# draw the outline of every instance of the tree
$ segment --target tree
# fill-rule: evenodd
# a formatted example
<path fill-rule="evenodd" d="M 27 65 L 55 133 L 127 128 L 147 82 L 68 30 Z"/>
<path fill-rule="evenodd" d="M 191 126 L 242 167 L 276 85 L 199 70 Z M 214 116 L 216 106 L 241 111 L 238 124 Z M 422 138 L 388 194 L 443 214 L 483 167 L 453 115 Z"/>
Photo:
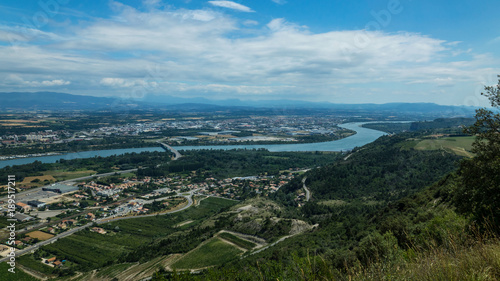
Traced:
<path fill-rule="evenodd" d="M 460 211 L 472 214 L 477 223 L 484 224 L 485 222 L 492 223 L 494 228 L 498 231 L 500 224 L 500 114 L 484 108 L 476 110 L 475 123 L 471 126 L 464 129 L 465 133 L 476 136 L 472 150 L 476 155 L 474 158 L 465 160 L 461 162 L 459 173 L 462 177 L 462 181 L 457 190 L 456 197 L 456 204 Z M 482 94 L 490 100 L 492 107 L 500 109 L 500 78 L 498 85 L 485 87 L 486 92 Z"/>

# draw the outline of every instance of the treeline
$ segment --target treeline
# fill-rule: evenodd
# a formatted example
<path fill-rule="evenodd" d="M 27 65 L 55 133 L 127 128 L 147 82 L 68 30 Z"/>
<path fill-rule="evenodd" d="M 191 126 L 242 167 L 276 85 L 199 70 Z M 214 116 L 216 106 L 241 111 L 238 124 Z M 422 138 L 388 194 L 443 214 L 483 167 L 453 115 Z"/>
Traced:
<path fill-rule="evenodd" d="M 158 146 L 154 143 L 144 141 L 143 139 L 127 137 L 108 137 L 100 139 L 83 140 L 60 143 L 44 143 L 26 144 L 15 146 L 9 146 L 3 147 L 0 151 L 0 155 L 21 155 L 38 153 L 57 152 L 67 153 L 85 151 L 94 150 L 115 149 L 128 148 L 149 147 Z"/>
<path fill-rule="evenodd" d="M 425 131 L 428 133 L 441 133 L 459 135 L 463 135 L 463 127 L 472 125 L 474 122 L 474 118 L 468 118 L 459 117 L 455 118 L 439 118 L 432 121 L 424 121 L 404 123 L 385 123 L 382 121 L 379 123 L 369 123 L 361 125 L 367 128 L 383 131 L 391 134 L 395 133 L 408 132 Z"/>
<path fill-rule="evenodd" d="M 139 170 L 137 175 L 144 176 L 162 176 L 170 173 L 174 173 L 196 171 L 206 171 L 205 176 L 210 177 L 223 178 L 239 176 L 247 176 L 264 174 L 271 175 L 277 175 L 282 170 L 290 168 L 295 168 L 316 167 L 328 164 L 341 156 L 337 153 L 305 152 L 272 152 L 262 149 L 240 149 L 238 150 L 202 150 L 182 151 L 183 157 L 177 160 L 166 163 L 157 167 L 153 166 Z"/>
<path fill-rule="evenodd" d="M 125 170 L 135 168 L 142 166 L 153 166 L 170 161 L 171 157 L 171 154 L 167 152 L 144 152 L 140 153 L 129 153 L 122 155 L 117 155 L 106 157 L 97 157 L 77 159 L 67 160 L 61 159 L 56 162 L 58 163 L 44 163 L 37 161 L 29 164 L 8 166 L 0 169 L 0 177 L 7 178 L 8 175 L 16 175 L 16 181 L 21 181 L 28 176 L 42 176 L 44 171 L 53 170 L 60 170 L 75 171 L 84 169 L 97 171 L 97 173 L 105 173 L 115 171 L 118 169 Z"/>

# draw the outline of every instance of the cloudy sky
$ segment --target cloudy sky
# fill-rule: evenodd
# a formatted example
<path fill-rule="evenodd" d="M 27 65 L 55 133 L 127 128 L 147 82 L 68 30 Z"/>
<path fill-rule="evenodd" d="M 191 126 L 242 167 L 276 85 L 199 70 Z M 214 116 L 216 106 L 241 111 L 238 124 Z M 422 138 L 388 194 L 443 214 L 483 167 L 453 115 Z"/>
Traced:
<path fill-rule="evenodd" d="M 479 95 L 484 85 L 494 85 L 500 72 L 500 0 L 444 0 L 439 1 L 393 0 L 320 0 L 316 1 L 268 0 L 221 1 L 178 0 L 108 1 L 45 0 L 35 1 L 3 0 L 0 4 L 0 91 L 49 91 L 98 96 L 117 96 L 127 98 L 143 98 L 149 95 L 163 95 L 220 99 L 236 98 L 245 100 L 274 99 L 288 99 L 342 103 L 429 102 L 442 104 L 483 106 L 487 104 Z"/>

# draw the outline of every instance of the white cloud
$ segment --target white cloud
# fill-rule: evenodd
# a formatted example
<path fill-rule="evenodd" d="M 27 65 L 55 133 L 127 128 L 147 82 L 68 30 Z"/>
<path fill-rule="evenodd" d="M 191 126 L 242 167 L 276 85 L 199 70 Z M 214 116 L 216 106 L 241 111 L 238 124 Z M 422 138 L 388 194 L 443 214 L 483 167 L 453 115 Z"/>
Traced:
<path fill-rule="evenodd" d="M 208 3 L 213 4 L 211 5 L 222 7 L 240 11 L 245 12 L 255 12 L 250 8 L 248 7 L 238 3 L 231 1 L 208 1 Z"/>
<path fill-rule="evenodd" d="M 273 0 L 271 1 L 277 4 L 282 5 L 283 5 L 287 3 L 287 1 L 283 0 Z"/>
<path fill-rule="evenodd" d="M 154 88 L 158 86 L 158 83 L 154 81 L 150 82 L 146 81 L 142 79 L 133 79 L 113 78 L 107 77 L 101 79 L 100 84 L 106 86 L 115 87 L 128 88 L 135 87 Z"/>
<path fill-rule="evenodd" d="M 70 81 L 66 81 L 61 79 L 56 79 L 58 80 L 54 80 L 48 81 L 49 80 L 43 81 L 40 83 L 44 86 L 57 86 L 68 85 L 72 83 Z"/>
<path fill-rule="evenodd" d="M 254 26 L 259 24 L 259 22 L 258 21 L 250 20 L 246 20 L 242 23 L 246 26 Z"/>
<path fill-rule="evenodd" d="M 23 84 L 28 85 L 32 87 L 46 87 L 61 86 L 70 85 L 71 83 L 72 82 L 61 79 L 50 80 L 38 81 L 24 81 L 20 78 L 19 77 L 17 81 L 21 82 L 21 80 Z"/>
<path fill-rule="evenodd" d="M 115 4 L 116 14 L 112 19 L 96 19 L 83 26 L 69 26 L 67 40 L 53 39 L 49 49 L 45 45 L 27 44 L 16 48 L 0 45 L 0 86 L 4 89 L 24 84 L 7 75 L 18 75 L 30 81 L 43 81 L 26 83 L 25 86 L 68 86 L 77 93 L 125 95 L 135 89 L 158 94 L 205 95 L 247 98 L 251 95 L 261 97 L 315 99 L 346 102 L 354 95 L 359 95 L 354 102 L 369 98 L 374 102 L 390 101 L 391 96 L 404 97 L 403 93 L 419 97 L 425 87 L 453 86 L 458 82 L 477 82 L 477 77 L 500 72 L 496 67 L 498 58 L 470 53 L 468 59 L 453 57 L 459 50 L 457 44 L 415 33 L 390 33 L 359 30 L 334 31 L 318 33 L 280 18 L 269 21 L 267 28 L 208 9 L 202 10 L 173 9 L 140 11 L 121 4 Z M 367 97 L 359 85 L 383 85 L 368 92 L 373 94 Z M 449 90 L 449 97 L 469 89 Z"/>

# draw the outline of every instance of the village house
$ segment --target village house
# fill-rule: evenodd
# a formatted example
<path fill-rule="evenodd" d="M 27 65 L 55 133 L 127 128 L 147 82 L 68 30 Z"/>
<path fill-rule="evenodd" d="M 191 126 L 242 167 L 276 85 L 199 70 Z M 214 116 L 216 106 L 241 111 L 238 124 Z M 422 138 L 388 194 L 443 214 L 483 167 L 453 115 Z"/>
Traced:
<path fill-rule="evenodd" d="M 20 210 L 23 210 L 25 212 L 29 212 L 31 209 L 32 208 L 28 205 L 24 203 L 20 202 L 19 202 L 15 204 L 16 208 Z"/>
<path fill-rule="evenodd" d="M 107 233 L 106 230 L 102 229 L 104 228 L 96 227 L 94 227 L 90 230 L 93 232 L 95 232 L 101 234 L 105 234 Z"/>

